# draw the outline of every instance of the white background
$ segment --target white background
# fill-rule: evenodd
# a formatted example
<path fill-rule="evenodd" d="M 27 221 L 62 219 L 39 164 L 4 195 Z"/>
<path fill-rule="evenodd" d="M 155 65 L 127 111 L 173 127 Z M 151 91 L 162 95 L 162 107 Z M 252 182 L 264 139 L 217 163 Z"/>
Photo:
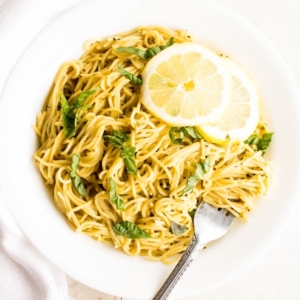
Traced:
<path fill-rule="evenodd" d="M 195 297 L 185 298 L 185 300 L 241 300 L 255 299 L 262 300 L 295 300 L 300 299 L 300 217 L 300 207 L 298 207 L 283 234 L 267 253 L 250 269 L 235 279 L 218 288 Z M 260 30 L 271 42 L 281 54 L 289 67 L 296 81 L 300 86 L 300 0 L 215 0 L 232 9 L 244 17 Z M 75 4 L 86 2 L 82 0 L 64 0 L 60 6 L 51 7 L 51 1 L 43 1 L 44 8 L 48 13 L 46 17 L 37 16 L 36 31 L 29 33 L 25 29 L 34 21 L 28 18 L 27 23 L 22 25 L 21 33 L 25 42 L 29 42 L 49 21 Z M 2 49 L 2 56 L 0 58 L 0 91 L 5 83 L 5 79 L 14 63 L 22 52 L 22 45 L 18 46 L 16 41 L 7 39 L 7 45 L 0 45 Z M 68 279 L 70 300 L 119 300 L 120 298 L 95 291 L 69 278 Z M 30 12 L 30 6 L 24 6 L 23 13 Z M 7 15 L 0 12 L 0 24 Z M 6 2 L 11 0 L 0 0 L 0 5 Z M 283 204 L 289 199 L 281 199 Z M 13 21 L 18 22 L 17 15 Z M 25 1 L 20 1 L 24 5 Z"/>

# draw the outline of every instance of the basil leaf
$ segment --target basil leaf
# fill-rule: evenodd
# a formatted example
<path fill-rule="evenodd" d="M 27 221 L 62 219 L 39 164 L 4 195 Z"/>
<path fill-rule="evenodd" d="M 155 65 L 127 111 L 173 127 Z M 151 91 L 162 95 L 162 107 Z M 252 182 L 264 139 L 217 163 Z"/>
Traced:
<path fill-rule="evenodd" d="M 197 175 L 195 174 L 193 175 L 192 175 L 188 178 L 186 187 L 184 188 L 183 193 L 179 196 L 182 196 L 188 193 L 193 190 L 196 184 L 198 183 L 199 179 Z"/>
<path fill-rule="evenodd" d="M 77 170 L 80 162 L 80 159 L 78 155 L 76 154 L 75 153 L 72 157 L 71 171 L 75 173 L 76 173 Z"/>
<path fill-rule="evenodd" d="M 143 59 L 147 59 L 148 57 L 146 51 L 144 51 L 140 49 L 132 47 L 121 47 L 116 49 L 116 52 L 121 53 L 127 52 L 130 53 L 135 54 L 139 56 Z"/>
<path fill-rule="evenodd" d="M 69 174 L 70 177 L 72 182 L 78 193 L 82 196 L 88 196 L 88 193 L 85 188 L 84 185 L 81 180 L 78 176 L 77 174 L 72 171 L 70 171 Z"/>
<path fill-rule="evenodd" d="M 272 139 L 272 137 L 274 133 L 265 133 L 259 141 L 258 145 L 257 145 L 259 150 L 262 150 L 262 154 L 265 154 L 267 149 L 269 146 Z"/>
<path fill-rule="evenodd" d="M 179 224 L 173 221 L 172 221 L 170 229 L 171 233 L 177 236 L 179 236 L 185 233 L 189 228 L 187 226 Z"/>
<path fill-rule="evenodd" d="M 71 107 L 65 97 L 63 93 L 61 95 L 61 110 L 63 122 L 64 132 L 66 138 L 68 139 L 73 136 L 75 135 L 77 123 L 77 117 L 75 113 L 73 111 Z"/>
<path fill-rule="evenodd" d="M 174 37 L 173 37 L 169 38 L 169 39 L 166 44 L 165 46 L 160 46 L 162 47 L 166 47 L 164 49 L 171 46 L 172 44 L 173 46 L 174 41 Z"/>
<path fill-rule="evenodd" d="M 86 91 L 80 94 L 76 100 L 74 101 L 73 106 L 75 108 L 87 108 L 87 106 L 81 106 L 81 103 L 90 95 L 94 93 L 101 88 L 97 87 L 96 88 Z"/>
<path fill-rule="evenodd" d="M 124 201 L 118 197 L 117 193 L 116 192 L 116 185 L 113 179 L 110 176 L 109 180 L 110 182 L 110 186 L 109 197 L 111 202 L 115 204 L 118 210 L 124 211 Z"/>
<path fill-rule="evenodd" d="M 178 127 L 172 127 L 169 132 L 169 136 L 172 142 L 172 143 L 176 144 L 180 144 L 182 141 L 185 135 L 184 133 L 180 128 L 178 131 Z M 176 139 L 175 135 L 176 133 L 177 137 Z"/>
<path fill-rule="evenodd" d="M 109 141 L 114 147 L 118 148 L 122 148 L 126 142 L 128 142 L 130 139 L 130 135 L 123 132 L 119 130 L 113 130 L 112 133 L 112 135 L 104 135 L 103 138 Z"/>
<path fill-rule="evenodd" d="M 137 173 L 137 169 L 135 161 L 135 158 L 133 157 L 129 157 L 131 158 L 124 158 L 124 162 L 127 172 L 128 173 L 134 175 L 138 174 Z"/>
<path fill-rule="evenodd" d="M 76 154 L 75 153 L 72 157 L 71 171 L 68 173 L 71 179 L 72 183 L 76 189 L 78 193 L 82 196 L 88 196 L 88 193 L 85 188 L 80 178 L 76 173 L 77 170 L 80 162 L 80 159 L 78 155 Z"/>
<path fill-rule="evenodd" d="M 244 141 L 245 144 L 254 145 L 258 145 L 260 139 L 259 139 L 258 135 L 254 134 L 252 135 L 248 138 L 248 139 Z"/>
<path fill-rule="evenodd" d="M 210 161 L 208 157 L 205 161 L 199 164 L 200 163 L 196 163 L 196 171 L 195 173 L 199 179 L 200 180 L 204 179 L 203 178 L 203 175 L 207 173 L 210 167 Z"/>
<path fill-rule="evenodd" d="M 165 45 L 159 46 L 155 46 L 150 48 L 145 51 L 142 50 L 134 47 L 121 47 L 116 49 L 116 52 L 121 53 L 127 52 L 130 53 L 135 54 L 139 56 L 143 59 L 146 59 L 151 58 L 160 52 L 173 44 L 174 37 L 171 37 L 166 43 Z M 131 78 L 126 77 L 129 79 Z"/>
<path fill-rule="evenodd" d="M 185 135 L 188 135 L 195 139 L 202 139 L 202 137 L 197 130 L 193 127 L 183 127 L 183 132 L 184 130 Z"/>
<path fill-rule="evenodd" d="M 123 68 L 119 66 L 118 65 L 118 69 L 120 73 L 128 79 L 135 84 L 140 85 L 141 85 L 143 81 L 141 80 L 143 79 L 139 78 L 127 71 Z"/>
<path fill-rule="evenodd" d="M 148 49 L 147 48 L 146 55 L 147 53 L 147 58 L 151 58 L 163 50 L 159 47 L 161 46 L 155 46 L 153 47 L 152 47 Z"/>
<path fill-rule="evenodd" d="M 189 214 L 191 217 L 193 219 L 195 215 L 196 211 L 196 209 L 193 209 L 193 210 L 189 212 Z"/>
<path fill-rule="evenodd" d="M 138 174 L 137 173 L 137 168 L 134 155 L 135 155 L 135 147 L 124 147 L 121 152 L 120 155 L 121 159 L 122 157 L 127 171 L 127 173 L 134 175 Z"/>
<path fill-rule="evenodd" d="M 181 143 L 184 137 L 185 136 L 189 136 L 195 139 L 201 139 L 202 137 L 194 127 L 182 127 L 178 129 L 178 127 L 172 127 L 169 132 L 169 136 L 171 140 L 174 144 L 178 144 Z M 177 139 L 176 137 L 177 135 Z"/>
<path fill-rule="evenodd" d="M 186 187 L 184 189 L 180 197 L 184 195 L 193 190 L 198 181 L 203 179 L 203 175 L 207 173 L 210 167 L 211 167 L 209 158 L 207 158 L 201 163 L 196 163 L 196 169 L 195 173 L 188 178 Z"/>
<path fill-rule="evenodd" d="M 114 231 L 117 235 L 121 235 L 127 238 L 132 239 L 139 238 L 143 238 L 147 239 L 148 238 L 152 238 L 147 232 L 143 230 L 133 223 L 129 222 L 130 221 L 126 221 L 124 222 L 118 223 L 116 224 L 112 227 Z"/>
<path fill-rule="evenodd" d="M 148 49 L 147 48 L 146 54 L 147 52 L 147 57 L 150 58 L 154 56 L 160 52 L 173 44 L 174 37 L 171 37 L 167 42 L 165 45 L 159 46 L 155 46 Z"/>
<path fill-rule="evenodd" d="M 121 158 L 129 158 L 134 156 L 135 154 L 135 147 L 124 147 L 121 152 L 120 154 Z"/>
<path fill-rule="evenodd" d="M 258 150 L 261 150 L 263 155 L 265 154 L 267 149 L 269 146 L 272 139 L 272 137 L 274 133 L 264 133 L 261 139 L 255 134 L 251 135 L 248 139 L 244 141 L 245 144 L 254 145 L 256 145 Z"/>

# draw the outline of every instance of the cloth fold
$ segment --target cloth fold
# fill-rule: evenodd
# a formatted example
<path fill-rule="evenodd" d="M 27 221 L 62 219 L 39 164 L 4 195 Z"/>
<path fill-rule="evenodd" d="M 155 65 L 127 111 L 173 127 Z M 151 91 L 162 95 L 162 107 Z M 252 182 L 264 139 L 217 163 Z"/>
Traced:
<path fill-rule="evenodd" d="M 65 300 L 69 299 L 68 295 L 66 278 L 65 274 L 44 257 L 31 243 L 18 228 L 10 214 L 3 197 L 2 192 L 0 192 L 0 279 L 0 299 L 11 300 Z"/>
<path fill-rule="evenodd" d="M 0 186 L 0 300 L 65 300 L 69 299 L 65 274 L 44 257 L 31 243 L 20 230 L 11 216 L 3 197 Z M 84 0 L 0 0 L 0 96 L 6 80 L 13 67 L 23 52 L 38 33 L 58 16 L 77 4 L 85 2 Z M 4 141 L 0 141 L 0 147 L 5 145 Z M 1 167 L 0 165 L 0 172 L 5 172 Z"/>

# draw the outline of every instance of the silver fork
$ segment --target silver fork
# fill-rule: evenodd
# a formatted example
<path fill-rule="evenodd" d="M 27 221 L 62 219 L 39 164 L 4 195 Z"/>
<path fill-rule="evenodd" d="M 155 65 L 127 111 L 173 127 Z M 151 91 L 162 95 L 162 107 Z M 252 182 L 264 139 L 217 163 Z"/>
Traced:
<path fill-rule="evenodd" d="M 197 255 L 204 246 L 204 245 L 213 240 L 215 240 L 223 236 L 229 229 L 236 217 L 224 209 L 217 209 L 206 203 L 202 202 L 197 209 L 194 216 L 194 235 L 189 246 L 188 247 L 182 257 L 173 270 L 161 288 L 152 300 L 165 300 L 169 295 L 176 284 L 187 268 Z"/>

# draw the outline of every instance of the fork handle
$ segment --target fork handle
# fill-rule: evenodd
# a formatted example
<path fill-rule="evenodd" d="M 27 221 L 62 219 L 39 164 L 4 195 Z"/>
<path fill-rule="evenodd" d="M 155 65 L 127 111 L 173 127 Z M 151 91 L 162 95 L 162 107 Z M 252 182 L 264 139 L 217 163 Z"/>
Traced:
<path fill-rule="evenodd" d="M 191 242 L 187 248 L 185 252 L 163 285 L 153 299 L 154 300 L 163 300 L 167 299 L 167 298 L 175 286 L 180 278 L 186 270 L 187 268 L 197 255 L 202 248 L 203 248 L 204 244 L 199 243 L 194 235 Z"/>

